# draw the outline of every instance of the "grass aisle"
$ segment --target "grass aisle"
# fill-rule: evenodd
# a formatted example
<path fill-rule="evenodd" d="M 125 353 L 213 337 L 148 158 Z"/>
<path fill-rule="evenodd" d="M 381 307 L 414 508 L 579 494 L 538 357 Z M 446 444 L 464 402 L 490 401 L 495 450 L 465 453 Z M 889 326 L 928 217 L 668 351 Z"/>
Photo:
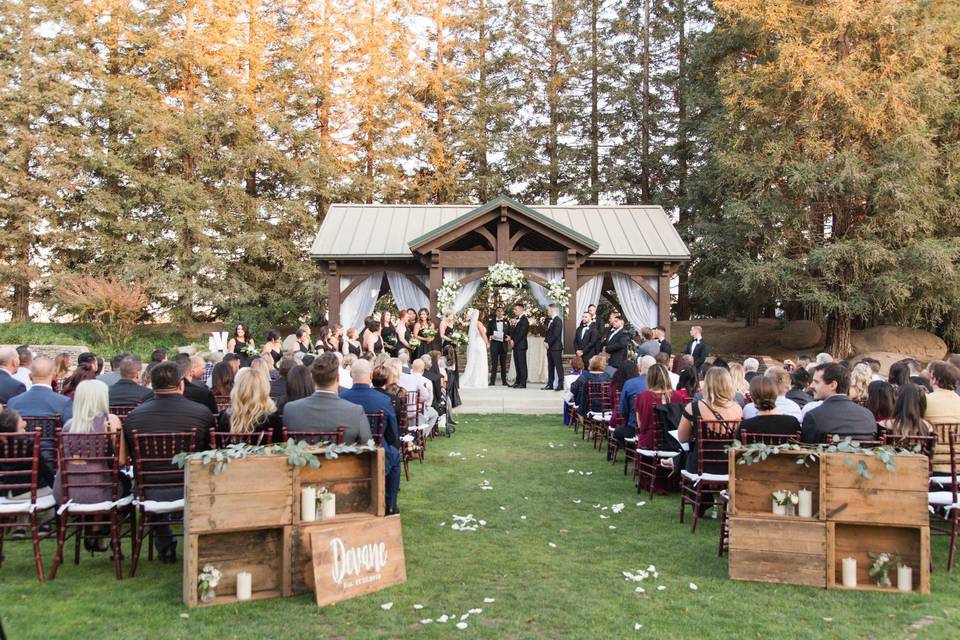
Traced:
<path fill-rule="evenodd" d="M 411 465 L 413 480 L 402 484 L 400 497 L 408 579 L 403 585 L 319 610 L 308 596 L 192 610 L 187 618 L 180 597 L 180 567 L 144 562 L 136 579 L 115 582 L 110 562 L 102 555 L 63 567 L 57 580 L 40 586 L 34 577 L 28 543 L 7 544 L 7 559 L 0 571 L 0 615 L 10 638 L 32 638 L 395 638 L 399 637 L 574 638 L 907 638 L 955 638 L 960 607 L 960 574 L 945 575 L 945 540 L 936 537 L 933 550 L 940 566 L 933 577 L 933 594 L 927 597 L 833 591 L 728 581 L 726 559 L 716 557 L 717 522 L 708 520 L 695 536 L 677 522 L 678 498 L 638 496 L 627 478 L 555 419 L 520 416 L 466 416 L 455 436 L 429 444 L 428 463 Z M 474 533 L 450 530 L 453 515 L 471 514 L 487 523 Z M 637 583 L 625 581 L 622 572 L 648 568 L 652 563 L 660 576 Z M 453 626 L 470 609 L 483 609 L 467 617 L 465 630 Z M 594 507 L 625 503 L 621 514 Z M 48 567 L 54 548 L 43 549 Z M 435 621 L 444 614 L 452 618 L 444 623 Z M 480 490 L 486 480 L 494 489 Z"/>

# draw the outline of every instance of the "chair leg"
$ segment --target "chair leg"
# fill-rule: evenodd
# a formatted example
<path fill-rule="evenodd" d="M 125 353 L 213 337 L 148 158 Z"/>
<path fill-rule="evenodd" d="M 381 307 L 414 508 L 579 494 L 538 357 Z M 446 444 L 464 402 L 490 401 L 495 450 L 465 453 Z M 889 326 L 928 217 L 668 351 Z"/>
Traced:
<path fill-rule="evenodd" d="M 696 486 L 693 508 L 693 513 L 690 532 L 695 533 L 696 528 L 700 515 L 700 511 L 703 497 L 702 493 L 702 489 L 700 485 Z"/>
<path fill-rule="evenodd" d="M 76 528 L 75 535 L 75 539 L 74 560 L 75 566 L 79 564 L 80 557 L 81 539 L 83 538 L 83 534 L 85 530 L 81 523 L 79 522 L 74 524 Z"/>
<path fill-rule="evenodd" d="M 33 513 L 31 516 L 31 532 L 33 549 L 38 578 L 41 583 L 45 582 L 40 545 L 39 524 L 37 514 Z"/>
<path fill-rule="evenodd" d="M 148 561 L 153 561 L 153 557 L 155 545 L 154 541 L 155 535 L 154 529 L 151 527 L 148 531 Z"/>
<path fill-rule="evenodd" d="M 724 544 L 727 533 L 726 531 L 727 525 L 726 502 L 724 505 L 721 515 L 720 530 L 718 552 L 718 557 L 722 557 L 724 554 L 725 546 Z"/>
<path fill-rule="evenodd" d="M 0 524 L 0 567 L 2 567 L 3 562 L 4 558 L 3 551 L 4 540 L 6 528 L 3 524 Z"/>
<path fill-rule="evenodd" d="M 947 569 L 948 573 L 951 573 L 955 565 L 957 552 L 958 526 L 960 523 L 960 517 L 958 514 L 956 509 L 951 509 L 951 521 L 952 519 L 950 538 Z"/>
<path fill-rule="evenodd" d="M 137 516 L 137 526 L 133 541 L 133 546 L 131 558 L 131 566 L 129 575 L 131 578 L 135 576 L 137 566 L 142 545 L 146 520 L 146 514 L 142 511 L 138 511 Z"/>
<path fill-rule="evenodd" d="M 115 508 L 111 513 L 111 528 L 110 532 L 111 538 L 111 545 L 113 553 L 113 557 L 116 579 L 122 581 L 121 552 L 121 548 L 119 536 L 118 513 Z"/>
<path fill-rule="evenodd" d="M 686 487 L 682 482 L 681 486 L 680 497 L 680 516 L 679 520 L 681 524 L 684 523 L 685 506 L 687 501 L 686 492 Z"/>
<path fill-rule="evenodd" d="M 409 459 L 405 456 L 403 460 L 403 466 L 406 479 L 408 481 L 410 480 L 409 467 Z"/>
<path fill-rule="evenodd" d="M 51 580 L 55 579 L 58 568 L 63 562 L 63 551 L 69 526 L 69 515 L 65 512 L 61 518 L 57 536 L 57 547 L 50 575 Z"/>

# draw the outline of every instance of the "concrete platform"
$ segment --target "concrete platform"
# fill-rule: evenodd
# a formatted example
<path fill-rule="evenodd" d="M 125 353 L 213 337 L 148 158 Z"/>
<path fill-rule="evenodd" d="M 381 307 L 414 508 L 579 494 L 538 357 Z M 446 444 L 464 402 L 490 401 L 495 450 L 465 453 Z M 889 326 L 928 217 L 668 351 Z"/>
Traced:
<path fill-rule="evenodd" d="M 460 389 L 462 404 L 455 410 L 458 413 L 501 414 L 499 413 L 538 415 L 548 414 L 562 416 L 563 401 L 561 392 L 539 390 L 543 383 L 532 385 L 525 389 L 515 389 L 498 385 L 484 389 Z"/>

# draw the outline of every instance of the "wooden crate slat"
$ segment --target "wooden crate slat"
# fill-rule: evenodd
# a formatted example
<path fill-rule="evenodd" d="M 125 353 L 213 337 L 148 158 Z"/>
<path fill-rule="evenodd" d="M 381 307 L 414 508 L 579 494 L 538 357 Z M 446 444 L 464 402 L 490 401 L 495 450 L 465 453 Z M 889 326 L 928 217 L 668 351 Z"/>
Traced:
<path fill-rule="evenodd" d="M 825 558 L 826 548 L 826 531 L 824 523 L 815 520 L 781 517 L 773 519 L 732 516 L 730 520 L 729 548 L 734 549 L 764 551 L 780 551 L 800 554 L 817 555 Z"/>
<path fill-rule="evenodd" d="M 859 523 L 873 523 L 891 525 L 905 525 L 922 526 L 928 522 L 928 496 L 927 492 L 858 489 L 854 488 L 834 488 L 828 487 L 825 511 L 828 519 L 836 522 Z"/>
<path fill-rule="evenodd" d="M 819 462 L 807 462 L 808 466 L 797 464 L 797 459 L 809 457 L 798 452 L 786 451 L 752 464 L 735 464 L 736 452 L 731 450 L 731 467 L 736 467 L 731 475 L 730 486 L 731 500 L 727 512 L 737 515 L 750 515 L 767 514 L 772 512 L 772 493 L 776 490 L 788 490 L 796 492 L 802 488 L 812 491 L 813 513 L 817 516 L 821 502 L 821 471 Z"/>
<path fill-rule="evenodd" d="M 223 495 L 211 494 L 195 497 L 191 495 L 190 522 L 190 531 L 196 533 L 265 527 L 281 527 L 292 522 L 293 500 L 288 488 L 286 491 L 254 492 L 247 494 L 232 493 Z"/>
<path fill-rule="evenodd" d="M 730 567 L 729 575 L 731 579 L 817 587 L 822 588 L 826 585 L 825 568 L 822 556 L 811 554 L 800 554 L 770 551 L 752 551 L 740 549 L 731 549 L 729 553 Z"/>

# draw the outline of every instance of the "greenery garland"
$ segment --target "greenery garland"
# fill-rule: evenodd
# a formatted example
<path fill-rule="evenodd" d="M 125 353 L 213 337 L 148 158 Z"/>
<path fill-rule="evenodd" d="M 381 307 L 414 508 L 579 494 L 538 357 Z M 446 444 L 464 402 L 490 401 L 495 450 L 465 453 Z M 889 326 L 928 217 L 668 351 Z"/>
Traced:
<path fill-rule="evenodd" d="M 212 473 L 217 476 L 225 469 L 230 460 L 241 459 L 253 456 L 276 455 L 285 455 L 289 465 L 301 467 L 308 466 L 314 470 L 320 467 L 319 453 L 327 459 L 335 459 L 344 454 L 356 454 L 377 449 L 372 440 L 364 445 L 349 445 L 345 444 L 329 445 L 312 445 L 303 440 L 297 442 L 290 438 L 286 443 L 267 445 L 251 445 L 244 443 L 229 444 L 225 449 L 215 449 L 191 453 L 182 451 L 173 457 L 172 462 L 182 469 L 191 461 L 200 460 L 204 466 L 212 466 Z"/>
<path fill-rule="evenodd" d="M 817 445 L 793 443 L 770 445 L 760 442 L 746 445 L 735 439 L 729 448 L 742 450 L 736 464 L 754 464 L 785 451 L 804 452 L 808 455 L 798 457 L 796 463 L 809 467 L 811 463 L 816 462 L 823 453 L 839 453 L 860 454 L 873 457 L 883 464 L 888 472 L 895 471 L 895 456 L 900 455 L 914 455 L 921 454 L 921 448 L 918 444 L 911 450 L 899 448 L 888 445 L 864 448 L 850 437 L 842 438 L 834 434 L 831 445 L 822 443 Z M 871 475 L 864 460 L 857 460 L 856 473 L 864 479 L 869 479 Z M 849 467 L 853 467 L 853 459 L 849 458 L 845 461 Z"/>

